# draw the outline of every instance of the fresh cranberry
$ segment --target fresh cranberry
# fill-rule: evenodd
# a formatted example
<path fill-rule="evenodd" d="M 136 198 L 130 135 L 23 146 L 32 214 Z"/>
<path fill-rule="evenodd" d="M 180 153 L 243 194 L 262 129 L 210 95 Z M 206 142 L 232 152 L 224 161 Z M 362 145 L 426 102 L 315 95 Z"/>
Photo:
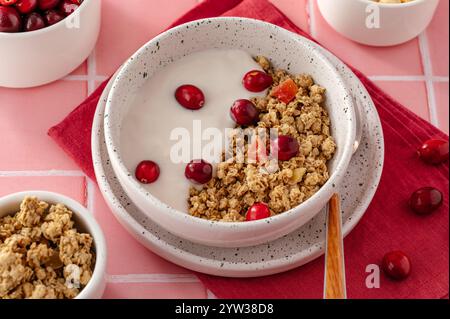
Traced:
<path fill-rule="evenodd" d="M 200 184 L 204 184 L 208 182 L 212 179 L 212 174 L 213 170 L 212 165 L 207 162 L 203 160 L 193 160 L 186 166 L 185 170 L 185 174 L 186 178 L 196 183 Z"/>
<path fill-rule="evenodd" d="M 299 145 L 298 141 L 294 138 L 289 136 L 284 135 L 280 135 L 276 139 L 272 141 L 272 150 L 273 150 L 272 154 L 275 154 L 279 160 L 283 161 L 287 161 L 294 157 L 298 155 L 299 149 Z"/>
<path fill-rule="evenodd" d="M 35 12 L 34 12 L 30 14 L 25 18 L 24 29 L 26 31 L 32 31 L 44 28 L 46 26 L 43 18 L 39 13 Z"/>
<path fill-rule="evenodd" d="M 419 157 L 427 163 L 432 164 L 439 164 L 448 160 L 449 158 L 449 142 L 447 141 L 436 139 L 430 139 L 423 144 L 418 150 Z"/>
<path fill-rule="evenodd" d="M 24 14 L 28 14 L 34 11 L 36 8 L 38 4 L 38 0 L 18 0 L 15 6 L 20 13 Z"/>
<path fill-rule="evenodd" d="M 435 188 L 431 187 L 425 187 L 417 190 L 412 194 L 409 200 L 409 205 L 413 211 L 420 215 L 426 215 L 431 213 L 436 210 L 442 205 L 443 201 L 443 196 L 442 192 Z"/>
<path fill-rule="evenodd" d="M 249 221 L 253 221 L 263 219 L 270 217 L 270 210 L 267 204 L 263 203 L 256 203 L 249 208 L 246 215 L 246 220 Z"/>
<path fill-rule="evenodd" d="M 268 88 L 273 84 L 273 80 L 271 76 L 264 72 L 259 70 L 253 70 L 247 73 L 246 73 L 243 79 L 243 84 L 245 88 L 249 91 L 254 92 L 259 92 L 263 91 Z"/>
<path fill-rule="evenodd" d="M 51 25 L 55 24 L 60 21 L 64 19 L 65 17 L 63 14 L 55 10 L 49 10 L 44 13 L 44 18 L 46 22 L 47 25 Z"/>
<path fill-rule="evenodd" d="M 79 8 L 79 5 L 72 2 L 72 0 L 63 0 L 60 4 L 60 10 L 63 14 L 67 16 L 73 13 L 73 12 Z"/>
<path fill-rule="evenodd" d="M 179 104 L 188 109 L 193 110 L 197 110 L 203 107 L 205 103 L 205 98 L 203 92 L 197 87 L 193 85 L 183 85 L 176 89 L 175 97 Z"/>
<path fill-rule="evenodd" d="M 38 5 L 40 10 L 48 10 L 53 9 L 57 7 L 60 1 L 61 0 L 38 0 Z"/>
<path fill-rule="evenodd" d="M 13 5 L 13 4 L 17 3 L 18 0 L 0 0 L 0 5 L 7 6 Z"/>
<path fill-rule="evenodd" d="M 244 99 L 240 99 L 235 101 L 230 110 L 230 114 L 232 119 L 239 125 L 246 126 L 254 124 L 258 121 L 259 117 L 259 113 L 255 106 L 251 101 Z"/>
<path fill-rule="evenodd" d="M 20 31 L 21 27 L 21 18 L 19 14 L 15 8 L 14 7 L 4 6 L 0 6 L 0 32 L 16 32 Z"/>
<path fill-rule="evenodd" d="M 411 269 L 411 264 L 409 259 L 406 254 L 400 251 L 393 251 L 386 254 L 383 259 L 382 264 L 382 268 L 385 273 L 391 278 L 397 280 L 401 280 L 406 278 L 410 275 Z"/>
<path fill-rule="evenodd" d="M 136 168 L 135 173 L 135 175 L 138 180 L 139 181 L 144 184 L 149 184 L 155 182 L 158 178 L 160 174 L 160 170 L 158 164 L 152 161 L 146 160 L 141 162 L 140 162 Z"/>

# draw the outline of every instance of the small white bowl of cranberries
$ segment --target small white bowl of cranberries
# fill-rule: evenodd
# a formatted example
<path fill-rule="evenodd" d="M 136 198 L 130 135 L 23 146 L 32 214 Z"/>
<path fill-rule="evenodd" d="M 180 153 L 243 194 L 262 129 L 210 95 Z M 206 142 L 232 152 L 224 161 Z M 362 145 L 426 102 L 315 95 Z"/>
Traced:
<path fill-rule="evenodd" d="M 95 0 L 0 0 L 0 46 L 2 50 L 2 57 L 0 61 L 0 86 L 14 88 L 23 88 L 43 85 L 59 79 L 73 71 L 87 58 L 94 47 L 97 40 L 100 28 L 101 10 L 101 1 Z"/>

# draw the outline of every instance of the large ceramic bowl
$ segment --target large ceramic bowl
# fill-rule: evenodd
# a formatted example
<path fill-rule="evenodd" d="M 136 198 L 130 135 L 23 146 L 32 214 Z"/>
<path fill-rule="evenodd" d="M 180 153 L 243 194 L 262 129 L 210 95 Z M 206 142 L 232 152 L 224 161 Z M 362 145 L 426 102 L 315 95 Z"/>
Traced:
<path fill-rule="evenodd" d="M 436 10 L 439 0 L 415 0 L 405 3 L 379 3 L 369 0 L 318 0 L 318 6 L 322 15 L 329 24 L 337 31 L 346 37 L 359 43 L 376 46 L 390 46 L 400 44 L 409 41 L 425 30 L 431 21 Z"/>
<path fill-rule="evenodd" d="M 78 9 L 63 20 L 55 24 L 39 30 L 29 32 L 13 33 L 0 32 L 0 87 L 19 88 L 34 87 L 58 80 L 73 71 L 89 56 L 95 45 L 100 31 L 101 11 L 101 0 L 84 0 Z"/>
<path fill-rule="evenodd" d="M 355 117 L 351 97 L 338 72 L 319 51 L 301 37 L 274 25 L 251 19 L 233 18 L 215 18 L 196 21 L 169 30 L 150 41 L 134 54 L 124 65 L 113 84 L 107 103 L 105 115 L 105 138 L 112 166 L 123 188 L 136 205 L 153 220 L 172 233 L 188 240 L 206 245 L 228 247 L 249 246 L 269 241 L 283 236 L 306 223 L 323 208 L 343 178 L 350 160 L 355 136 Z M 304 73 L 311 74 L 317 83 L 327 88 L 326 103 L 332 123 L 332 132 L 337 144 L 337 152 L 329 165 L 331 173 L 329 181 L 312 197 L 300 205 L 283 214 L 259 221 L 240 223 L 213 222 L 193 217 L 186 212 L 177 211 L 159 200 L 145 189 L 134 177 L 134 173 L 129 171 L 122 160 L 121 135 L 121 125 L 131 106 L 135 96 L 146 81 L 145 73 L 150 77 L 153 73 L 175 60 L 194 52 L 211 48 L 222 49 L 243 49 L 253 55 L 263 55 L 271 58 L 276 67 L 289 68 L 292 73 Z M 184 196 L 182 193 L 173 196 Z"/>
<path fill-rule="evenodd" d="M 12 214 L 20 210 L 20 205 L 23 199 L 27 196 L 35 196 L 41 200 L 51 204 L 56 204 L 60 203 L 64 205 L 73 212 L 73 219 L 77 230 L 90 234 L 93 238 L 94 247 L 96 255 L 94 269 L 91 278 L 85 287 L 81 290 L 75 299 L 98 299 L 102 297 L 106 286 L 106 273 L 107 251 L 106 241 L 102 231 L 92 214 L 83 206 L 74 200 L 62 195 L 56 193 L 44 191 L 25 191 L 8 195 L 0 198 L 0 218 Z"/>

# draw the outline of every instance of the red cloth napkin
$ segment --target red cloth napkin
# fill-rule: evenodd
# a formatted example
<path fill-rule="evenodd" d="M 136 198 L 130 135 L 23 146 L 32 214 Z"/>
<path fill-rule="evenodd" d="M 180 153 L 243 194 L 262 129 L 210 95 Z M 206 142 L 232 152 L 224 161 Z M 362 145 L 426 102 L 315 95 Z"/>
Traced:
<path fill-rule="evenodd" d="M 411 112 L 383 92 L 356 69 L 355 72 L 367 88 L 375 103 L 381 118 L 385 137 L 386 158 L 382 179 L 376 195 L 364 217 L 354 230 L 345 238 L 345 258 L 348 298 L 448 298 L 449 282 L 449 227 L 448 204 L 448 163 L 437 166 L 428 166 L 416 158 L 415 149 L 424 141 L 432 137 L 448 140 L 448 136 Z M 197 274 L 205 286 L 220 298 L 322 298 L 324 269 L 322 257 L 308 264 L 288 272 L 263 278 L 247 279 L 231 279 Z M 105 85 L 105 82 L 100 88 L 58 125 L 50 129 L 49 134 L 78 164 L 91 178 L 95 179 L 91 158 L 90 141 L 92 121 L 98 99 Z M 196 19 L 223 15 L 232 16 L 250 17 L 273 23 L 309 38 L 311 37 L 297 27 L 275 7 L 266 0 L 206 0 L 178 20 L 173 25 L 179 24 Z M 391 281 L 381 274 L 381 287 L 373 289 L 366 288 L 366 266 L 370 264 L 379 264 L 384 254 L 388 251 L 401 249 L 412 259 L 412 274 L 407 280 L 400 282 Z M 442 208 L 430 216 L 419 217 L 411 213 L 405 203 L 412 191 L 423 186 L 435 186 L 444 192 L 445 198 Z"/>

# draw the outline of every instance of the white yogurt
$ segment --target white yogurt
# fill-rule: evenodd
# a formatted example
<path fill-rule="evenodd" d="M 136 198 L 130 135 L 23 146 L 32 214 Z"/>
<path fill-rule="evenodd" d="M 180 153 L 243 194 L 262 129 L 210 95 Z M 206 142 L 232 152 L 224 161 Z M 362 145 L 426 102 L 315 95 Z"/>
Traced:
<path fill-rule="evenodd" d="M 202 133 L 208 128 L 218 128 L 224 136 L 225 128 L 233 128 L 235 125 L 229 114 L 230 106 L 238 99 L 248 99 L 255 96 L 264 96 L 265 92 L 258 94 L 247 91 L 242 84 L 242 78 L 248 71 L 261 68 L 247 52 L 239 50 L 213 50 L 196 52 L 169 65 L 152 76 L 141 89 L 123 122 L 121 136 L 121 152 L 124 163 L 130 172 L 134 173 L 137 164 L 143 160 L 153 160 L 160 166 L 161 173 L 159 179 L 155 183 L 144 186 L 151 194 L 168 205 L 182 212 L 187 212 L 188 206 L 187 202 L 189 187 L 193 185 L 185 178 L 184 171 L 187 163 L 174 163 L 171 159 L 170 153 L 173 147 L 178 141 L 170 138 L 175 128 L 183 128 L 189 133 L 191 146 L 208 144 L 208 140 L 202 140 L 198 133 L 193 131 L 194 121 L 200 120 Z M 205 105 L 201 110 L 192 111 L 184 108 L 175 100 L 174 93 L 178 87 L 185 84 L 193 84 L 202 90 L 205 96 Z M 190 154 L 184 154 L 188 162 L 193 159 L 198 159 L 201 155 L 193 153 L 192 146 Z M 209 160 L 215 163 L 219 163 L 220 155 Z"/>

